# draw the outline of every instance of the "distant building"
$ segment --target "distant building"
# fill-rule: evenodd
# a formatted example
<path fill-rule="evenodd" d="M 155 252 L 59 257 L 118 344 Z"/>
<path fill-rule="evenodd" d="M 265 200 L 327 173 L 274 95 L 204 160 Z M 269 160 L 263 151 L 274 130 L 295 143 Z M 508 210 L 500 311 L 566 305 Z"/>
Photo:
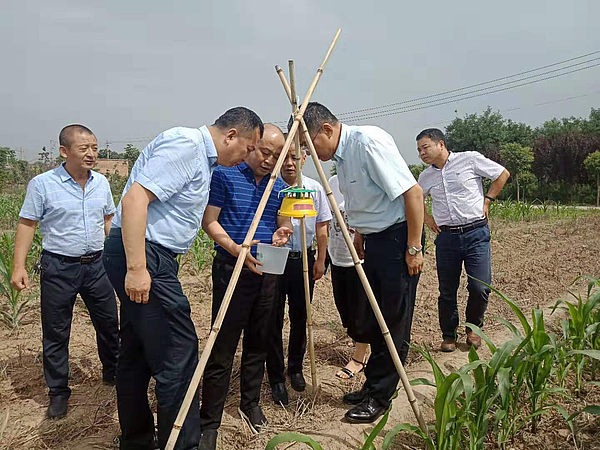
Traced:
<path fill-rule="evenodd" d="M 128 177 L 128 161 L 119 159 L 118 160 L 108 159 L 98 159 L 94 170 L 105 175 L 112 174 L 117 174 L 124 177 Z"/>

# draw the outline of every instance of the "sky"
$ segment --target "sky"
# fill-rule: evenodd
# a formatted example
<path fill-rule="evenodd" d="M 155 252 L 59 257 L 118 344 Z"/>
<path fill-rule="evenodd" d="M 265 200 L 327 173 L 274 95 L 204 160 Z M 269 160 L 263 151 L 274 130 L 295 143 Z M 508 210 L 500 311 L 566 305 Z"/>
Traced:
<path fill-rule="evenodd" d="M 254 109 L 265 122 L 287 120 L 290 107 L 274 68 L 277 63 L 286 69 L 289 58 L 294 60 L 299 95 L 302 99 L 338 27 L 343 32 L 312 98 L 326 105 L 336 114 L 406 101 L 522 72 L 600 50 L 600 2 L 593 0 L 507 0 L 502 2 L 462 1 L 320 1 L 224 1 L 88 0 L 31 0 L 4 2 L 0 22 L 0 145 L 22 150 L 26 158 L 34 161 L 43 145 L 58 156 L 58 132 L 69 123 L 82 123 L 93 130 L 103 148 L 106 142 L 118 152 L 129 142 L 142 149 L 159 132 L 177 125 L 195 127 L 209 125 L 228 108 L 241 105 Z M 408 164 L 418 163 L 414 138 L 424 127 L 445 127 L 454 117 L 483 111 L 488 105 L 508 118 L 537 126 L 554 117 L 588 116 L 591 108 L 600 106 L 600 66 L 529 85 L 460 101 L 451 98 L 446 105 L 423 104 L 420 109 L 386 116 L 362 118 L 350 124 L 379 126 L 391 134 Z M 600 53 L 568 63 L 572 64 L 600 57 Z M 314 169 L 307 166 L 307 173 L 314 176 Z"/>

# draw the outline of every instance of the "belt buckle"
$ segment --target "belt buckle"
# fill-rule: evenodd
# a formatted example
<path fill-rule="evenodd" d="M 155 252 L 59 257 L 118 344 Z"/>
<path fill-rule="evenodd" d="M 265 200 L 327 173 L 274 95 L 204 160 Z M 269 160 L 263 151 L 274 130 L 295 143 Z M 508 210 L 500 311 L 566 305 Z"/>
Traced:
<path fill-rule="evenodd" d="M 450 230 L 451 234 L 462 234 L 462 226 L 456 226 L 458 227 L 454 227 L 450 228 Z"/>
<path fill-rule="evenodd" d="M 84 255 L 80 257 L 80 263 L 83 264 L 89 264 L 93 262 L 94 260 L 95 255 Z"/>

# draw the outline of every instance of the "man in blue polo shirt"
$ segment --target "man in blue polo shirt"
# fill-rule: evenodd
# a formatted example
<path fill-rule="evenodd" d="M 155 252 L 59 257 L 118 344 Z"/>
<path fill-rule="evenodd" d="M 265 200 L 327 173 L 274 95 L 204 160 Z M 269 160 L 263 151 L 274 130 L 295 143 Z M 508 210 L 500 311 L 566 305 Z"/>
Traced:
<path fill-rule="evenodd" d="M 118 325 L 116 301 L 112 287 L 106 275 L 100 256 L 115 208 L 109 184 L 104 176 L 92 170 L 96 162 L 98 153 L 97 140 L 91 130 L 81 125 L 69 125 L 62 130 L 59 136 L 61 156 L 67 160 L 57 168 L 36 176 L 29 183 L 16 234 L 11 284 L 19 291 L 29 286 L 29 281 L 26 270 L 26 259 L 39 221 L 42 237 L 41 278 L 40 276 L 44 375 L 49 388 L 50 404 L 47 416 L 54 418 L 64 416 L 67 411 L 67 403 L 71 392 L 68 386 L 68 347 L 73 309 L 77 294 L 80 294 L 88 309 L 97 335 L 98 352 L 103 366 L 103 381 L 114 386 L 118 348 Z"/>
<path fill-rule="evenodd" d="M 267 422 L 259 405 L 261 388 L 267 351 L 267 343 L 270 315 L 278 294 L 278 276 L 257 271 L 256 249 L 253 248 L 240 275 L 227 313 L 215 343 L 204 374 L 201 413 L 202 438 L 199 449 L 215 449 L 217 433 L 221 420 L 230 381 L 233 359 L 243 329 L 244 333 L 241 372 L 241 399 L 239 413 L 254 433 L 258 432 Z M 213 323 L 222 302 L 244 239 L 250 226 L 275 164 L 285 143 L 283 133 L 275 125 L 266 124 L 263 137 L 256 150 L 246 157 L 246 163 L 234 168 L 216 170 L 212 178 L 210 196 L 203 220 L 203 228 L 214 241 L 217 253 L 212 266 L 213 293 L 212 318 Z M 271 243 L 277 246 L 284 246 L 292 232 L 292 225 L 289 218 L 278 216 L 282 200 L 278 194 L 286 186 L 281 180 L 277 179 L 257 229 L 254 242 Z"/>
<path fill-rule="evenodd" d="M 248 108 L 239 107 L 228 110 L 209 127 L 193 128 L 176 127 L 162 133 L 146 146 L 135 163 L 113 222 L 113 227 L 105 245 L 104 263 L 111 282 L 121 301 L 121 345 L 118 362 L 117 391 L 119 418 L 122 432 L 120 450 L 153 450 L 154 420 L 148 402 L 148 387 L 151 376 L 156 380 L 155 390 L 158 406 L 158 445 L 163 450 L 198 362 L 198 342 L 194 325 L 190 317 L 190 306 L 177 277 L 178 269 L 177 255 L 186 252 L 196 238 L 208 198 L 211 175 L 216 165 L 234 166 L 241 163 L 258 142 L 264 127 L 259 117 Z M 192 403 L 176 444 L 178 450 L 195 450 L 200 439 L 199 402 L 197 394 Z"/>

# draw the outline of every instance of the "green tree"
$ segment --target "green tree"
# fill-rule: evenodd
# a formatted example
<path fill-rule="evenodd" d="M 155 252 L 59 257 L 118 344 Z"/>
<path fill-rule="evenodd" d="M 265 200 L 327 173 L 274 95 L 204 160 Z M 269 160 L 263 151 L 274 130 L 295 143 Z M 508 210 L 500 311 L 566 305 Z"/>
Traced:
<path fill-rule="evenodd" d="M 130 174 L 134 164 L 139 156 L 140 152 L 140 150 L 135 147 L 131 144 L 127 144 L 124 150 L 124 159 L 128 161 L 128 168 L 129 174 Z"/>
<path fill-rule="evenodd" d="M 39 157 L 38 159 L 41 165 L 43 170 L 47 170 L 50 166 L 51 163 L 50 152 L 47 151 L 45 146 L 42 146 L 42 151 L 38 153 Z"/>
<path fill-rule="evenodd" d="M 418 180 L 419 176 L 428 166 L 429 165 L 423 164 L 415 164 L 413 165 L 409 165 L 409 169 L 416 180 Z"/>
<path fill-rule="evenodd" d="M 595 151 L 587 156 L 587 157 L 584 161 L 584 166 L 589 174 L 596 177 L 597 192 L 596 205 L 597 207 L 600 206 L 600 151 Z"/>
<path fill-rule="evenodd" d="M 520 192 L 519 177 L 525 173 L 529 172 L 534 159 L 532 151 L 530 147 L 525 147 L 516 143 L 508 143 L 503 145 L 500 151 L 500 157 L 506 168 L 511 174 L 515 181 L 517 189 L 517 201 L 520 201 Z"/>
<path fill-rule="evenodd" d="M 468 114 L 463 118 L 455 118 L 446 128 L 446 145 L 450 151 L 476 151 L 493 160 L 498 160 L 499 152 L 503 144 L 511 142 L 530 147 L 533 139 L 534 133 L 528 125 L 504 119 L 501 113 L 489 107 L 481 114 Z"/>

